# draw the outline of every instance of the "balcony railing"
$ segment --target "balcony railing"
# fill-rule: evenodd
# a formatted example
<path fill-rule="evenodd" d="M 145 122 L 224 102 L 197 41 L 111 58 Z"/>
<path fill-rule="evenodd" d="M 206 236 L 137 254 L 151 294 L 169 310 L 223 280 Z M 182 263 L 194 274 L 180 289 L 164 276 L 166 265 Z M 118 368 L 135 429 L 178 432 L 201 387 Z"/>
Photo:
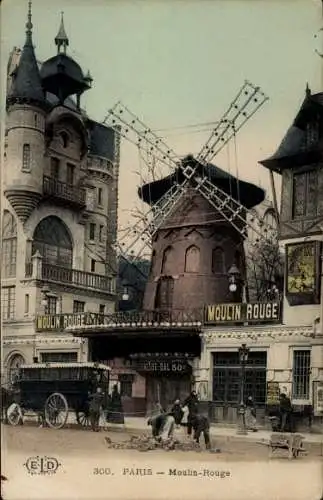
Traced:
<path fill-rule="evenodd" d="M 43 179 L 43 191 L 44 195 L 71 203 L 81 207 L 84 207 L 86 204 L 86 192 L 85 188 L 73 186 L 66 183 L 60 181 L 52 177 L 44 176 Z"/>
<path fill-rule="evenodd" d="M 115 294 L 115 279 L 111 277 L 92 273 L 76 269 L 68 268 L 50 264 L 43 262 L 41 258 L 37 258 L 37 262 L 26 263 L 25 268 L 25 273 L 26 277 L 33 277 L 34 279 L 43 280 L 51 282 L 85 288 L 86 289 L 98 290 L 110 293 Z"/>

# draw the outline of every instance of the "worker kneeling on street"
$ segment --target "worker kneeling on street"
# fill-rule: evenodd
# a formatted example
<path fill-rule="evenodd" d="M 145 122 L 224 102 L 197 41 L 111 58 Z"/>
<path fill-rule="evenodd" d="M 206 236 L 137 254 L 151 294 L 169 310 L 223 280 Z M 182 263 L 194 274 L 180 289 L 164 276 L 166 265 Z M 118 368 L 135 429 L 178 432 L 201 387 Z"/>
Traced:
<path fill-rule="evenodd" d="M 162 413 L 150 418 L 147 424 L 152 426 L 152 434 L 155 439 L 159 439 L 162 441 L 166 441 L 173 438 L 174 431 L 175 427 L 175 419 L 172 412 L 167 413 Z"/>

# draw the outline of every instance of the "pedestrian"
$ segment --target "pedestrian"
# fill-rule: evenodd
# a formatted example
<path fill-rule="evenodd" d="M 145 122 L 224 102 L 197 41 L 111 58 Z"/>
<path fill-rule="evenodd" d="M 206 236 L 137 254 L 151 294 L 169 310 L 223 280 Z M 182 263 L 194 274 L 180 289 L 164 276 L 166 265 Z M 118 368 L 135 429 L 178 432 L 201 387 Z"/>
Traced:
<path fill-rule="evenodd" d="M 183 406 L 187 406 L 188 407 L 187 428 L 187 433 L 189 436 L 192 435 L 193 423 L 194 418 L 198 413 L 198 403 L 199 403 L 196 391 L 192 391 L 191 393 L 186 399 Z"/>
<path fill-rule="evenodd" d="M 112 392 L 110 402 L 109 420 L 111 423 L 120 424 L 124 424 L 124 416 L 122 402 L 120 393 L 119 393 L 117 384 L 114 384 Z"/>
<path fill-rule="evenodd" d="M 204 438 L 206 449 L 210 450 L 211 446 L 210 439 L 210 426 L 209 419 L 205 415 L 197 414 L 192 417 L 192 424 L 194 432 L 194 439 L 199 445 L 199 441 L 202 433 Z"/>
<path fill-rule="evenodd" d="M 102 410 L 103 400 L 104 395 L 103 395 L 101 387 L 97 387 L 96 392 L 89 395 L 90 402 L 89 405 L 89 411 L 90 421 L 91 427 L 94 432 L 98 432 L 99 430 L 99 423 L 101 411 Z"/>
<path fill-rule="evenodd" d="M 280 402 L 279 406 L 280 418 L 280 431 L 283 432 L 290 430 L 292 433 L 292 423 L 291 421 L 292 407 L 290 398 L 284 393 L 281 393 L 279 398 Z"/>
<path fill-rule="evenodd" d="M 184 415 L 184 412 L 181 406 L 180 400 L 177 399 L 174 403 L 173 407 L 172 407 L 171 411 L 174 417 L 175 421 L 175 425 L 178 427 L 180 427 L 181 422 Z"/>
<path fill-rule="evenodd" d="M 254 403 L 252 396 L 248 396 L 245 406 L 246 406 L 245 415 L 245 422 L 247 430 L 252 430 L 250 431 L 257 432 L 258 430 L 257 428 L 256 411 Z"/>

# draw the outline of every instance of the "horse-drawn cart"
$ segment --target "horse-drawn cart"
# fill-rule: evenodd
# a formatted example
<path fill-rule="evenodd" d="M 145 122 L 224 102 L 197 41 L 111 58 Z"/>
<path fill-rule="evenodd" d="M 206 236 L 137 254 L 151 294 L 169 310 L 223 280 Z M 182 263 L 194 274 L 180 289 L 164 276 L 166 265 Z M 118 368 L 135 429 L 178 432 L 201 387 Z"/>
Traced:
<path fill-rule="evenodd" d="M 94 393 L 99 385 L 107 397 L 109 389 L 109 376 L 110 368 L 104 364 L 89 363 L 38 363 L 30 365 L 22 365 L 19 369 L 17 380 L 15 384 L 15 396 L 7 411 L 7 421 L 12 425 L 17 425 L 22 422 L 23 416 L 28 412 L 36 413 L 50 427 L 57 429 L 62 428 L 66 423 L 70 412 L 74 412 L 78 423 L 84 426 L 88 426 L 89 416 L 89 394 Z"/>

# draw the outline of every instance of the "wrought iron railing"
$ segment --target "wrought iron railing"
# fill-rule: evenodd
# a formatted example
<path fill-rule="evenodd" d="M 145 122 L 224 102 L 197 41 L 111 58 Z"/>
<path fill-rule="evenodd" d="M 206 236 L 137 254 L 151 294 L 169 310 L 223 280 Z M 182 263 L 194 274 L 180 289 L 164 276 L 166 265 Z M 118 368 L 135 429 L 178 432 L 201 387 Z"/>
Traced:
<path fill-rule="evenodd" d="M 97 274 L 75 269 L 71 269 L 42 262 L 42 279 L 50 281 L 68 283 L 73 285 L 80 286 L 87 288 L 103 290 L 111 293 L 115 293 L 115 281 L 112 277 Z"/>
<path fill-rule="evenodd" d="M 52 177 L 44 176 L 43 179 L 43 191 L 44 195 L 54 196 L 61 199 L 71 202 L 76 203 L 82 206 L 86 204 L 86 192 L 85 188 L 73 186 L 66 183 L 60 181 Z"/>

